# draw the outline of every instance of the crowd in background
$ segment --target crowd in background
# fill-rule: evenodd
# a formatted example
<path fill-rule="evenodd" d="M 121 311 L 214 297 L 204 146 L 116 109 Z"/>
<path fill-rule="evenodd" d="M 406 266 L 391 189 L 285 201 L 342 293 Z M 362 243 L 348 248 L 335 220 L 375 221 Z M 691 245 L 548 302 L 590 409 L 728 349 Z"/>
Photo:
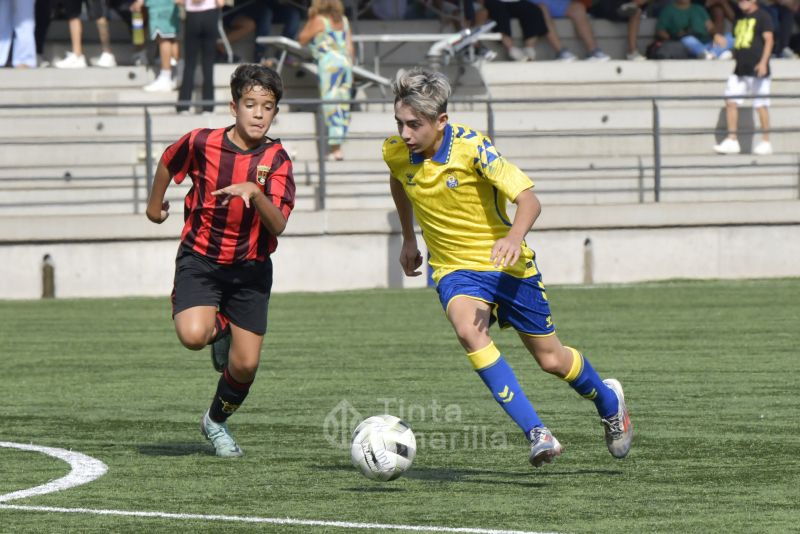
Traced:
<path fill-rule="evenodd" d="M 248 36 L 268 36 L 274 23 L 281 24 L 281 35 L 296 40 L 310 5 L 307 0 L 3 0 L 0 4 L 0 63 L 13 67 L 53 66 L 57 68 L 112 67 L 117 65 L 109 29 L 109 19 L 121 19 L 133 34 L 145 23 L 145 32 L 158 50 L 161 76 L 149 89 L 163 92 L 175 88 L 175 67 L 180 58 L 179 44 L 200 47 L 204 70 L 210 62 L 227 62 L 230 58 L 217 29 L 217 17 L 221 15 L 226 37 L 232 44 Z M 349 18 L 402 19 L 436 18 L 456 30 L 494 20 L 508 61 L 530 61 L 536 58 L 536 42 L 542 37 L 552 49 L 556 60 L 573 62 L 578 55 L 563 45 L 552 19 L 569 19 L 577 38 L 586 49 L 586 60 L 603 61 L 611 58 L 598 46 L 591 19 L 605 19 L 627 25 L 627 60 L 692 57 L 709 59 L 728 58 L 732 45 L 732 22 L 741 14 L 734 0 L 362 0 L 358 3 L 345 3 L 344 9 Z M 762 0 L 760 4 L 772 17 L 775 34 L 774 56 L 790 58 L 800 49 L 800 36 L 794 29 L 800 25 L 799 0 Z M 45 46 L 49 24 L 54 19 L 68 20 L 70 47 L 61 58 L 45 58 Z M 97 57 L 89 58 L 83 53 L 83 26 L 86 20 L 96 26 L 101 50 Z M 640 22 L 645 17 L 658 19 L 652 45 L 646 51 L 638 47 Z M 146 44 L 141 40 L 134 47 L 133 57 L 123 59 L 123 63 L 144 64 L 148 58 Z M 270 64 L 275 61 L 267 47 L 256 44 L 248 60 Z M 481 57 L 493 58 L 496 53 L 478 45 Z M 522 35 L 512 35 L 512 19 L 518 20 Z"/>

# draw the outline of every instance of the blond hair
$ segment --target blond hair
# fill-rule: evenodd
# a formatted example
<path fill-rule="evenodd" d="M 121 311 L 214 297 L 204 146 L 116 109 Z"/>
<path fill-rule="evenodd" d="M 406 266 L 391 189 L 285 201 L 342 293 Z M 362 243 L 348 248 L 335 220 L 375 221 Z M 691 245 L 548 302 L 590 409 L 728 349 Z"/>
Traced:
<path fill-rule="evenodd" d="M 421 67 L 415 67 L 409 70 L 399 70 L 392 84 L 392 89 L 395 96 L 395 103 L 400 102 L 411 107 L 414 111 L 431 120 L 435 120 L 441 113 L 446 113 L 448 101 L 451 94 L 451 87 L 448 79 L 444 74 Z"/>
<path fill-rule="evenodd" d="M 311 6 L 309 10 L 309 15 L 320 15 L 327 16 L 336 22 L 341 21 L 344 16 L 344 8 L 341 0 L 312 0 Z"/>

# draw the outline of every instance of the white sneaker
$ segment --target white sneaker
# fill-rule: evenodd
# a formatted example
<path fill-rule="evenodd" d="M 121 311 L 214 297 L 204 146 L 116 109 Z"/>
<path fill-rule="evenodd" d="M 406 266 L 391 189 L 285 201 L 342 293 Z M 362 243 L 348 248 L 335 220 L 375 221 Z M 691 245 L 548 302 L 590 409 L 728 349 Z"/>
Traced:
<path fill-rule="evenodd" d="M 566 48 L 562 48 L 556 55 L 556 60 L 563 62 L 573 62 L 577 60 L 577 56 Z"/>
<path fill-rule="evenodd" d="M 534 61 L 536 57 L 536 51 L 534 47 L 525 47 L 523 50 L 529 61 Z"/>
<path fill-rule="evenodd" d="M 732 51 L 728 50 L 723 50 L 720 54 L 717 59 L 722 60 L 728 60 L 733 59 L 733 55 Z"/>
<path fill-rule="evenodd" d="M 646 60 L 646 57 L 644 56 L 637 50 L 632 52 L 628 53 L 626 57 L 628 61 L 642 61 Z"/>
<path fill-rule="evenodd" d="M 149 92 L 170 92 L 175 89 L 175 85 L 170 75 L 166 76 L 159 75 L 154 81 L 148 84 L 143 87 L 144 91 Z"/>
<path fill-rule="evenodd" d="M 709 50 L 704 50 L 703 55 L 703 59 L 708 60 L 715 60 L 716 58 L 713 53 Z"/>
<path fill-rule="evenodd" d="M 511 46 L 508 50 L 508 55 L 510 59 L 514 61 L 523 62 L 528 61 L 528 56 L 520 48 Z"/>
<path fill-rule="evenodd" d="M 92 64 L 98 67 L 107 68 L 116 67 L 117 63 L 114 55 L 108 52 L 102 52 L 98 58 L 92 58 Z"/>
<path fill-rule="evenodd" d="M 611 60 L 610 56 L 601 50 L 602 49 L 597 48 L 590 53 L 586 58 L 587 61 L 601 62 L 605 62 Z"/>
<path fill-rule="evenodd" d="M 76 69 L 85 68 L 88 66 L 84 55 L 79 56 L 71 52 L 67 52 L 64 58 L 60 60 L 55 61 L 53 65 L 57 68 L 64 69 Z"/>
<path fill-rule="evenodd" d="M 37 66 L 41 68 L 47 67 L 51 67 L 51 63 L 44 58 L 41 54 L 37 54 Z"/>
<path fill-rule="evenodd" d="M 773 152 L 772 146 L 770 142 L 765 140 L 762 140 L 757 144 L 753 150 L 753 154 L 758 155 L 771 155 Z"/>
<path fill-rule="evenodd" d="M 739 154 L 741 151 L 740 146 L 738 140 L 729 138 L 726 137 L 721 143 L 713 147 L 714 151 L 720 154 Z"/>

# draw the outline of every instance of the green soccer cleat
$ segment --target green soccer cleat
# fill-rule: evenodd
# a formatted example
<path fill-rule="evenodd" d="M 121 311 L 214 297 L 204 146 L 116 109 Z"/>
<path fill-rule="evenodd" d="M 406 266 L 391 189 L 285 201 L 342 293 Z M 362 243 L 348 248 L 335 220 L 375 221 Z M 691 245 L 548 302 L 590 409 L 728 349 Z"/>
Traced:
<path fill-rule="evenodd" d="M 600 419 L 604 427 L 606 443 L 609 451 L 615 458 L 624 458 L 628 453 L 632 444 L 633 430 L 629 415 L 624 399 L 624 395 L 622 387 L 619 381 L 613 378 L 602 381 L 611 389 L 612 389 L 618 398 L 619 406 L 617 413 L 607 418 Z"/>
<path fill-rule="evenodd" d="M 535 467 L 541 467 L 543 464 L 552 462 L 554 458 L 562 453 L 563 448 L 558 441 L 546 427 L 534 427 L 530 432 L 529 438 L 531 442 L 531 450 L 529 458 L 530 463 Z"/>
<path fill-rule="evenodd" d="M 207 411 L 201 419 L 200 429 L 203 436 L 211 442 L 215 449 L 216 456 L 223 457 L 240 457 L 244 454 L 230 433 L 226 423 L 218 423 L 211 420 Z"/>
<path fill-rule="evenodd" d="M 216 371 L 222 373 L 225 368 L 228 364 L 229 354 L 231 343 L 231 333 L 229 329 L 221 335 L 220 335 L 210 344 L 212 365 Z"/>

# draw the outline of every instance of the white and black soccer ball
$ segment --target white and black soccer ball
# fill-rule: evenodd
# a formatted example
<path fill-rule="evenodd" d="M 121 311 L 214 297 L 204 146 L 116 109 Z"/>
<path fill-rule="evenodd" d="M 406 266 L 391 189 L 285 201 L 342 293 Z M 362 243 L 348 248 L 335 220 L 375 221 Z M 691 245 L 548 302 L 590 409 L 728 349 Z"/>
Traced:
<path fill-rule="evenodd" d="M 353 432 L 351 442 L 351 459 L 353 464 L 369 479 L 381 481 L 393 480 L 399 477 L 410 468 L 416 453 L 416 442 L 415 437 L 409 425 L 397 417 L 387 414 L 370 417 L 361 422 Z"/>

